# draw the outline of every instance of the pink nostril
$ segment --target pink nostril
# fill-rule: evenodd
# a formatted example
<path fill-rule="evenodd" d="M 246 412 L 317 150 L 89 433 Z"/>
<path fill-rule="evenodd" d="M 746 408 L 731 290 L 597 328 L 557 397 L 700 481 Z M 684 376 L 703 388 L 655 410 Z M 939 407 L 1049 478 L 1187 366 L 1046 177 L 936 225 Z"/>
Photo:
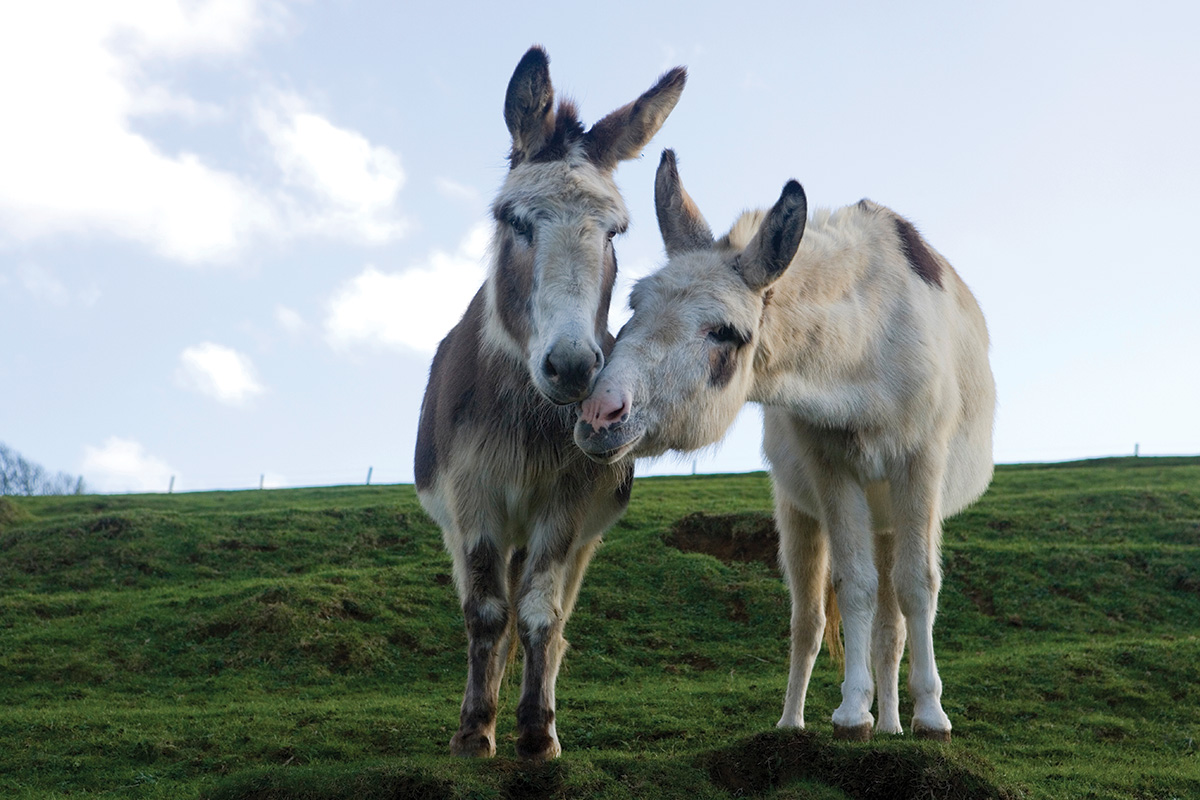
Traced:
<path fill-rule="evenodd" d="M 625 395 L 621 395 L 616 402 L 604 411 L 604 415 L 602 419 L 602 424 L 607 426 L 623 420 L 628 413 L 629 409 L 629 404 Z"/>
<path fill-rule="evenodd" d="M 622 421 L 628 416 L 631 405 L 631 396 L 626 392 L 615 391 L 610 388 L 606 388 L 584 401 L 581 407 L 581 418 L 596 429 L 601 430 Z"/>

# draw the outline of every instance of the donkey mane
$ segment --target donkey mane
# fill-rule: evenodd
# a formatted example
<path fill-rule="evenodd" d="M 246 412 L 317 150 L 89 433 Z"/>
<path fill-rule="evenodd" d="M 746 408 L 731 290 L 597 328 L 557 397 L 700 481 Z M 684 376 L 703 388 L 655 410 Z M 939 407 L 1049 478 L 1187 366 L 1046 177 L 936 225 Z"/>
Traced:
<path fill-rule="evenodd" d="M 864 198 L 854 205 L 838 209 L 817 208 L 812 211 L 806 235 L 800 245 L 800 252 L 813 249 L 819 239 L 824 240 L 831 234 L 837 235 L 838 231 L 858 230 L 869 218 L 881 217 L 890 221 L 898 240 L 899 248 L 911 270 L 927 284 L 938 289 L 944 289 L 944 276 L 946 269 L 943 259 L 928 245 L 913 223 L 888 208 Z M 729 231 L 716 242 L 716 248 L 733 252 L 744 250 L 759 231 L 768 209 L 755 209 L 742 212 Z"/>
<path fill-rule="evenodd" d="M 558 104 L 554 120 L 554 130 L 540 149 L 526 159 L 514 146 L 509 155 L 510 171 L 523 163 L 545 163 L 566 159 L 574 144 L 582 140 L 586 130 L 580 118 L 574 101 L 564 97 Z"/>

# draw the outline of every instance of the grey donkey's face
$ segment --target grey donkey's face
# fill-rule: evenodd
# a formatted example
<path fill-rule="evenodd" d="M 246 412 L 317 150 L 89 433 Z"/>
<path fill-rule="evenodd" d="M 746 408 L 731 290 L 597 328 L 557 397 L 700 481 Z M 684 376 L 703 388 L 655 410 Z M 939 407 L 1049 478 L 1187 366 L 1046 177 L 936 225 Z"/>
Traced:
<path fill-rule="evenodd" d="M 669 261 L 660 271 L 638 282 L 631 296 L 632 316 L 618 336 L 613 352 L 590 397 L 583 402 L 574 435 L 577 445 L 592 459 L 607 464 L 629 456 L 654 456 L 669 450 L 691 451 L 719 441 L 751 393 L 763 311 L 771 284 L 784 272 L 800 244 L 807 212 L 803 189 L 795 181 L 788 184 L 750 242 L 742 249 L 714 242 L 711 232 L 679 181 L 673 153 L 665 151 L 656 183 L 656 205 Z"/>
<path fill-rule="evenodd" d="M 619 162 L 636 157 L 661 126 L 679 98 L 687 76 L 682 67 L 671 70 L 637 100 L 609 114 L 585 132 L 570 102 L 555 107 L 545 52 L 535 47 L 520 62 L 508 86 L 504 116 L 512 137 L 511 170 L 492 209 L 497 222 L 500 272 L 495 283 L 496 305 L 516 348 L 526 360 L 533 385 L 550 401 L 562 405 L 578 402 L 588 396 L 605 361 L 602 345 L 607 334 L 607 314 L 616 272 L 613 238 L 628 227 L 628 214 L 611 174 Z"/>

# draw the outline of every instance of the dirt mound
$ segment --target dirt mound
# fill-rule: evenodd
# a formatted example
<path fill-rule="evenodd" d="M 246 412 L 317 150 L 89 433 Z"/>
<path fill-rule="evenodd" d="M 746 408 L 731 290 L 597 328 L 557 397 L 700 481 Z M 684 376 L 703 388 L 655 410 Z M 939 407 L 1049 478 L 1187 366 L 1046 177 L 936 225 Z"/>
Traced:
<path fill-rule="evenodd" d="M 759 561 L 778 569 L 778 536 L 773 519 L 768 513 L 752 512 L 721 514 L 708 514 L 697 512 L 679 519 L 664 538 L 666 544 L 681 551 L 708 554 L 726 562 L 738 561 L 745 562 Z"/>
<path fill-rule="evenodd" d="M 859 800 L 902 800 L 906 798 L 945 798 L 949 800 L 1016 800 L 1022 793 L 995 782 L 991 765 L 985 761 L 944 746 L 915 742 L 908 739 L 865 745 L 826 741 L 812 731 L 782 731 L 759 734 L 704 756 L 704 765 L 714 783 L 737 796 L 755 796 L 791 781 L 804 779 L 835 787 L 849 797 Z"/>

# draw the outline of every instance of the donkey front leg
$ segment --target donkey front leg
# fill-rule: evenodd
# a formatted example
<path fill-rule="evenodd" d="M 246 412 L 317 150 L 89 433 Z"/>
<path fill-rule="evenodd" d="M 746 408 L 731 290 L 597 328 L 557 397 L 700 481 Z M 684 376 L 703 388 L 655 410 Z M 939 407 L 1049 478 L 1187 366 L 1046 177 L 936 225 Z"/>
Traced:
<path fill-rule="evenodd" d="M 781 496 L 777 489 L 775 518 L 780 535 L 780 558 L 791 595 L 790 660 L 788 683 L 783 712 L 777 727 L 805 728 L 804 713 L 806 692 L 821 644 L 822 635 L 826 622 L 825 595 L 828 576 L 828 546 L 817 520 L 803 513 Z"/>
<path fill-rule="evenodd" d="M 832 715 L 835 736 L 842 739 L 865 740 L 870 738 L 874 719 L 869 711 L 875 694 L 870 665 L 871 637 L 876 608 L 878 581 L 872 551 L 871 514 L 863 488 L 847 476 L 827 475 L 822 490 L 826 529 L 829 536 L 832 577 L 843 621 L 845 642 L 845 674 L 842 686 L 842 702 Z"/>
<path fill-rule="evenodd" d="M 941 581 L 940 549 L 941 537 L 940 495 L 945 458 L 925 453 L 914 456 L 907 465 L 892 478 L 892 493 L 896 527 L 895 560 L 892 570 L 896 596 L 907 624 L 910 647 L 909 687 L 914 702 L 913 733 L 919 737 L 948 741 L 951 735 L 951 724 L 940 703 L 942 685 L 934 657 L 933 630 Z"/>
<path fill-rule="evenodd" d="M 517 595 L 518 629 L 524 652 L 524 665 L 521 696 L 517 710 L 517 756 L 524 759 L 545 760 L 556 758 L 561 752 L 555 721 L 555 685 L 562 658 L 568 646 L 562 631 L 575 602 L 584 572 L 599 540 L 575 543 L 565 555 L 556 556 L 550 552 L 531 554 Z"/>
<path fill-rule="evenodd" d="M 460 715 L 460 727 L 449 742 L 453 755 L 468 757 L 490 757 L 496 755 L 495 733 L 499 687 L 505 669 L 511 634 L 505 577 L 507 560 L 492 541 L 482 537 L 470 550 L 456 551 L 455 565 L 458 576 L 468 637 L 468 678 Z"/>

